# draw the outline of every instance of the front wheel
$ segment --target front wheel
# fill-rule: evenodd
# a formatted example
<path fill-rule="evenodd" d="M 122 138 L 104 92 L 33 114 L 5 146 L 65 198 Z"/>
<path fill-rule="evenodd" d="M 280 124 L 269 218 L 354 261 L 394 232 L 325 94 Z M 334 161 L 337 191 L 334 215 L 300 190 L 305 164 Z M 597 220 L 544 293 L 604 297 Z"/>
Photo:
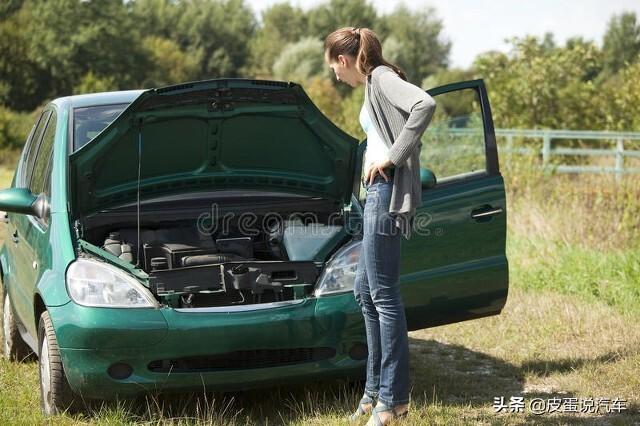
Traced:
<path fill-rule="evenodd" d="M 38 334 L 39 338 L 39 364 L 41 399 L 41 408 L 44 415 L 52 415 L 76 410 L 78 406 L 78 402 L 68 383 L 64 370 L 59 349 L 51 320 L 48 312 L 46 310 L 40 317 Z"/>
<path fill-rule="evenodd" d="M 5 289 L 4 295 L 3 308 L 3 313 L 2 317 L 3 321 L 3 347 L 5 360 L 13 361 L 23 361 L 31 358 L 33 353 L 30 347 L 25 343 L 20 335 L 11 305 L 9 296 Z"/>

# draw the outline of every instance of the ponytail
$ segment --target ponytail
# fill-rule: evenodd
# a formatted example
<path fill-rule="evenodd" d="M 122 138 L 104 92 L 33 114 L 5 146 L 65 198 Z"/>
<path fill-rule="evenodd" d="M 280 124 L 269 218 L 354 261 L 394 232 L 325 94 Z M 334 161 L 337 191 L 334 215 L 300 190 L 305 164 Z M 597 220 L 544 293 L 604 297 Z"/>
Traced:
<path fill-rule="evenodd" d="M 393 69 L 403 80 L 407 80 L 405 73 L 396 65 L 391 63 L 383 58 L 381 44 L 376 34 L 368 28 L 344 27 L 331 33 L 325 38 L 324 49 L 329 58 L 336 61 L 339 54 L 348 55 L 356 57 L 356 69 L 366 76 L 369 76 L 376 67 L 380 65 L 385 65 Z"/>

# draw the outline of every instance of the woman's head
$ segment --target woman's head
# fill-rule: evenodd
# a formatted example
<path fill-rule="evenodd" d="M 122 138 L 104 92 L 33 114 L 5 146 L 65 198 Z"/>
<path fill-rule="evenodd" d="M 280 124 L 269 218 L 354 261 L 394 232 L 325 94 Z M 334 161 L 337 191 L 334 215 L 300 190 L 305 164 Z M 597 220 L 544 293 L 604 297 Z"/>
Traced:
<path fill-rule="evenodd" d="M 343 27 L 329 34 L 325 39 L 324 48 L 325 60 L 333 70 L 338 80 L 346 83 L 353 87 L 359 84 L 364 84 L 366 78 L 378 65 L 386 65 L 393 69 L 400 77 L 406 80 L 406 76 L 400 68 L 384 59 L 382 55 L 382 45 L 374 32 L 367 28 Z"/>

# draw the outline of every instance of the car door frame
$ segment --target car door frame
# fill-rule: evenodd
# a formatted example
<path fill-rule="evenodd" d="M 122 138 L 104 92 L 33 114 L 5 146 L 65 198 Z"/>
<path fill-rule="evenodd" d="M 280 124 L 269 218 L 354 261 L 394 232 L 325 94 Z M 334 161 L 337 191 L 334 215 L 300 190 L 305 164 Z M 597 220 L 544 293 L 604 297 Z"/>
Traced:
<path fill-rule="evenodd" d="M 485 156 L 486 164 L 485 171 L 458 177 L 460 178 L 449 179 L 444 182 L 435 184 L 438 186 L 455 183 L 461 180 L 472 179 L 477 174 L 483 176 L 500 175 L 500 171 L 496 137 L 491 108 L 488 97 L 486 86 L 483 79 L 470 80 L 451 83 L 433 88 L 426 91 L 430 96 L 435 97 L 439 95 L 465 89 L 472 89 L 477 90 L 480 107 L 483 119 L 483 125 L 485 144 Z"/>
<path fill-rule="evenodd" d="M 460 174 L 437 182 L 435 186 L 427 189 L 423 188 L 423 195 L 428 191 L 452 190 L 459 185 L 463 185 L 484 179 L 494 177 L 499 180 L 504 192 L 504 186 L 500 171 L 496 140 L 492 114 L 485 83 L 482 79 L 476 79 L 451 83 L 433 88 L 425 91 L 432 97 L 451 92 L 468 89 L 475 90 L 478 96 L 482 117 L 484 142 L 485 170 Z M 498 290 L 487 296 L 486 309 L 482 310 L 454 312 L 444 315 L 436 316 L 419 321 L 411 320 L 416 317 L 407 313 L 407 318 L 409 329 L 417 329 L 472 319 L 499 314 L 506 301 L 506 297 L 508 289 L 508 266 L 506 271 L 506 287 Z M 359 198 L 359 177 L 358 182 L 354 184 L 354 202 L 358 203 L 357 208 L 361 213 L 364 207 Z M 408 275 L 401 270 L 400 282 L 402 286 Z M 360 152 L 365 150 L 366 145 L 363 141 Z M 505 265 L 500 267 L 506 267 L 506 251 L 504 255 Z M 506 202 L 504 208 L 506 224 Z M 364 171 L 360 169 L 360 176 Z M 363 161 L 360 157 L 360 166 Z"/>
<path fill-rule="evenodd" d="M 478 288 L 476 293 L 466 297 L 461 296 L 468 292 L 470 288 L 454 287 L 456 273 L 460 274 L 460 265 L 453 257 L 449 263 L 434 269 L 428 269 L 420 271 L 434 277 L 444 273 L 441 277 L 432 279 L 440 282 L 441 289 L 433 284 L 433 292 L 429 307 L 419 304 L 412 305 L 413 314 L 407 313 L 408 327 L 412 330 L 490 316 L 499 314 L 506 302 L 508 290 L 508 264 L 505 245 L 500 246 L 500 253 L 492 257 L 495 263 L 482 256 L 479 249 L 476 267 L 481 271 L 479 276 L 471 278 Z M 496 197 L 499 217 L 487 216 L 488 223 L 478 223 L 477 233 L 485 233 L 493 226 L 493 232 L 499 231 L 499 241 L 506 241 L 506 203 L 504 183 L 500 170 L 492 113 L 485 84 L 481 78 L 447 84 L 427 90 L 428 94 L 437 100 L 437 96 L 452 92 L 470 89 L 476 92 L 482 116 L 484 144 L 485 166 L 484 170 L 457 174 L 437 180 L 436 186 L 422 189 L 422 208 L 437 194 L 443 194 L 444 198 L 456 198 L 458 193 L 470 194 L 474 191 L 490 193 Z M 474 217 L 473 210 L 467 206 L 470 211 L 466 220 L 478 222 Z M 442 312 L 436 312 L 437 308 L 448 304 L 449 308 L 443 308 Z M 408 274 L 402 274 L 401 283 L 406 280 Z M 422 307 L 421 317 L 416 316 L 416 311 L 420 312 Z M 468 265 L 474 262 L 468 260 L 463 263 Z M 452 216 L 458 213 L 451 211 Z M 472 239 L 467 243 L 472 245 Z M 481 241 L 475 240 L 476 245 Z M 479 189 L 486 186 L 486 190 Z M 407 304 L 414 302 L 409 300 Z"/>
<path fill-rule="evenodd" d="M 14 261 L 13 279 L 9 291 L 14 311 L 18 320 L 20 332 L 27 343 L 32 344 L 29 340 L 31 334 L 35 340 L 35 324 L 33 304 L 35 290 L 40 273 L 33 273 L 30 268 L 39 269 L 39 263 L 35 257 L 37 248 L 27 244 L 30 240 L 32 245 L 37 233 L 39 237 L 47 232 L 49 227 L 44 227 L 43 223 L 31 215 L 13 213 L 10 220 L 15 224 L 14 231 L 17 235 L 17 242 L 14 242 L 14 255 L 21 259 L 17 265 Z M 44 107 L 36 124 L 28 146 L 26 145 L 20 160 L 19 168 L 16 173 L 15 187 L 29 188 L 33 177 L 33 167 L 39 156 L 41 145 L 51 121 L 53 114 L 59 115 L 54 104 L 49 104 Z M 37 139 L 33 139 L 35 131 L 41 120 L 46 117 L 46 121 L 42 132 Z M 27 164 L 30 148 L 35 150 L 32 164 Z M 51 168 L 47 166 L 47 173 L 51 173 Z M 28 167 L 32 168 L 29 173 Z"/>

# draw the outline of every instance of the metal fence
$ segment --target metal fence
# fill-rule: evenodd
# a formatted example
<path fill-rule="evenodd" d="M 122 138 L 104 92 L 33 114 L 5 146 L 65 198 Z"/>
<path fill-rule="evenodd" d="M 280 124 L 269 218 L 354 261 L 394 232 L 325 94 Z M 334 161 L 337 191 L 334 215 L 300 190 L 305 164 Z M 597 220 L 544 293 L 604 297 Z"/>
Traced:
<path fill-rule="evenodd" d="M 625 159 L 632 158 L 640 158 L 640 143 L 634 141 L 640 141 L 640 132 L 581 131 L 555 130 L 500 129 L 496 129 L 495 133 L 498 140 L 498 148 L 500 153 L 540 155 L 543 168 L 555 171 L 559 173 L 614 173 L 618 176 L 628 173 L 640 173 L 640 161 L 632 161 L 636 164 L 625 164 Z M 597 157 L 610 157 L 614 160 L 611 166 L 576 164 L 563 164 L 562 158 L 568 156 Z M 450 128 L 446 130 L 450 137 L 481 136 L 480 128 Z M 570 147 L 554 146 L 563 140 L 569 140 L 580 141 L 580 147 Z M 520 141 L 528 139 L 532 142 L 520 143 Z"/>

